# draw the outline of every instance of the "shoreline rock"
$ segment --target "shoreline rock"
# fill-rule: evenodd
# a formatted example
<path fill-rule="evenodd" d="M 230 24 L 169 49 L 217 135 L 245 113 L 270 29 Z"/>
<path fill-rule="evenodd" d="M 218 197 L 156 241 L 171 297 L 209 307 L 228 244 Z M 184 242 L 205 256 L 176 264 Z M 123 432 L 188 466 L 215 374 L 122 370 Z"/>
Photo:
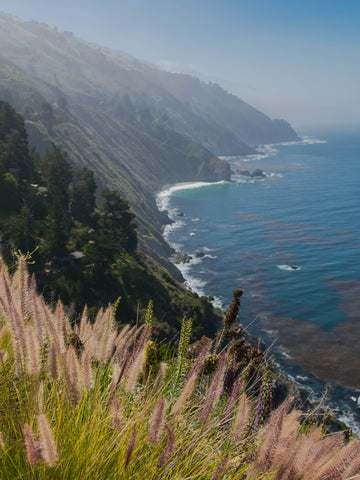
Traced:
<path fill-rule="evenodd" d="M 190 263 L 191 260 L 193 260 L 193 258 L 191 255 L 181 252 L 176 252 L 172 255 L 171 260 L 174 264 L 185 264 Z"/>
<path fill-rule="evenodd" d="M 252 172 L 251 172 L 248 170 L 236 170 L 235 172 L 236 174 L 252 178 L 256 177 L 260 177 L 262 178 L 266 177 L 265 173 L 261 169 L 257 169 Z"/>

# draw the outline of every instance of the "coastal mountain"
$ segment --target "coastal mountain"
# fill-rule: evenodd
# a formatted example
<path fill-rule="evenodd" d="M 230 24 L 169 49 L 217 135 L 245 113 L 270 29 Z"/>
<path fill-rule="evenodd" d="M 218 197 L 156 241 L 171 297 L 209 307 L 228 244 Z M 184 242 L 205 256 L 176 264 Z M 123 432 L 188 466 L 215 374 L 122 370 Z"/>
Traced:
<path fill-rule="evenodd" d="M 196 121 L 192 122 L 185 111 L 181 118 L 177 115 L 173 116 L 170 108 L 164 105 L 164 109 L 173 120 L 176 127 L 190 135 L 194 135 L 194 127 L 197 140 L 219 155 L 232 155 L 245 154 L 253 152 L 253 147 L 260 144 L 267 144 L 298 140 L 297 134 L 286 120 L 272 119 L 234 95 L 230 94 L 216 83 L 206 83 L 194 77 L 188 75 L 171 73 L 154 69 L 149 72 L 149 76 L 161 85 L 180 101 L 191 106 L 191 110 L 204 119 L 211 119 L 217 124 L 214 139 L 208 139 L 208 133 L 196 131 Z M 239 144 L 234 143 L 234 137 L 240 142 Z"/>
<path fill-rule="evenodd" d="M 17 18 L 2 14 L 0 18 L 0 37 L 1 55 L 20 67 L 35 79 L 39 79 L 66 95 L 73 104 L 87 104 L 108 111 L 110 106 L 116 104 L 118 98 L 126 94 L 138 102 L 144 102 L 153 112 L 166 113 L 177 129 L 189 135 L 214 153 L 222 155 L 249 153 L 252 149 L 247 145 L 253 145 L 293 140 L 297 138 L 296 134 L 286 122 L 271 119 L 215 84 L 207 84 L 193 77 L 165 72 L 121 52 L 116 52 L 79 40 L 70 32 L 61 33 L 42 24 L 34 22 L 23 22 Z"/>
<path fill-rule="evenodd" d="M 30 143 L 43 153 L 51 142 L 67 152 L 70 163 L 77 168 L 85 166 L 94 170 L 98 186 L 117 189 L 127 198 L 137 216 L 140 234 L 139 243 L 143 249 L 176 273 L 165 259 L 172 252 L 161 236 L 161 228 L 167 220 L 166 216 L 158 211 L 154 197 L 156 192 L 166 185 L 184 181 L 214 181 L 230 179 L 230 167 L 215 155 L 252 154 L 256 144 L 295 140 L 297 136 L 288 123 L 282 120 L 274 120 L 214 84 L 207 84 L 193 77 L 165 72 L 121 52 L 116 52 L 78 39 L 70 32 L 60 32 L 36 21 L 26 22 L 6 14 L 0 14 L 0 99 L 8 102 L 24 115 Z"/>

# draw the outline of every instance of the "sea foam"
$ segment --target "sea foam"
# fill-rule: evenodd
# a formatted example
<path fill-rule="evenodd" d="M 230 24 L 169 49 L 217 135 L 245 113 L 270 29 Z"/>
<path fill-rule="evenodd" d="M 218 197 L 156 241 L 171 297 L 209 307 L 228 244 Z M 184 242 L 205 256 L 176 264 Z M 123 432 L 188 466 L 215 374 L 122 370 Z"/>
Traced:
<path fill-rule="evenodd" d="M 277 265 L 277 268 L 281 270 L 290 271 L 297 271 L 301 270 L 301 267 L 297 266 L 283 265 Z"/>
<path fill-rule="evenodd" d="M 179 183 L 169 187 L 165 188 L 156 195 L 156 199 L 157 205 L 160 211 L 168 210 L 169 201 L 170 197 L 174 192 L 183 190 L 200 188 L 204 187 L 208 187 L 212 185 L 217 185 L 229 183 L 227 181 L 223 180 L 218 182 L 189 182 Z"/>
<path fill-rule="evenodd" d="M 282 142 L 274 144 L 266 145 L 266 147 L 274 148 L 276 146 L 288 146 L 301 145 L 305 145 L 320 144 L 327 143 L 327 140 L 317 139 L 313 137 L 309 136 L 301 136 L 299 141 Z"/>

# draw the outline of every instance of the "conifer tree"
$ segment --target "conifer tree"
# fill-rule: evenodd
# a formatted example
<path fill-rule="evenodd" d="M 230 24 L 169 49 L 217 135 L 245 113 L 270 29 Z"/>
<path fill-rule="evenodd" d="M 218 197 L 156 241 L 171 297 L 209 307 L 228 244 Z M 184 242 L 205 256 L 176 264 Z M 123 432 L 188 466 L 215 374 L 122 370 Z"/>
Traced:
<path fill-rule="evenodd" d="M 69 236 L 72 223 L 69 207 L 69 188 L 72 177 L 71 167 L 66 160 L 66 156 L 54 144 L 47 151 L 43 159 L 46 170 L 46 180 L 48 192 L 49 208 L 49 214 L 47 218 L 47 226 L 44 249 L 48 255 L 53 256 L 63 255 L 66 251 L 66 243 Z"/>
<path fill-rule="evenodd" d="M 102 201 L 99 207 L 99 226 L 101 242 L 101 247 L 106 255 L 114 257 L 123 250 L 132 253 L 136 249 L 137 243 L 137 226 L 134 221 L 135 215 L 130 211 L 129 202 L 121 197 L 118 192 L 105 189 L 101 192 Z"/>

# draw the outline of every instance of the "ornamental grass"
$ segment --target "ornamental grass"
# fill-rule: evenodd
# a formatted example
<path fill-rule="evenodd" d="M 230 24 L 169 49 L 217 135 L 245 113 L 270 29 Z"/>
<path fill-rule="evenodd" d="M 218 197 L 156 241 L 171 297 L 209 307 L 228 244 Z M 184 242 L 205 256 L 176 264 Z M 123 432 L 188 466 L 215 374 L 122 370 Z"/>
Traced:
<path fill-rule="evenodd" d="M 234 307 L 224 326 L 225 331 L 215 341 L 203 339 L 195 350 L 190 344 L 191 320 L 183 320 L 177 355 L 164 362 L 157 358 L 155 341 L 151 337 L 151 303 L 143 323 L 118 328 L 114 319 L 114 307 L 110 306 L 99 311 L 95 321 L 90 321 L 85 310 L 78 323 L 71 323 L 61 302 L 49 307 L 37 292 L 34 278 L 29 278 L 24 258 L 20 258 L 16 272 L 11 277 L 3 264 L 0 269 L 0 479 L 97 479 L 161 479 L 334 480 L 360 478 L 360 442 L 356 437 L 346 441 L 341 433 L 326 436 L 317 425 L 305 432 L 300 427 L 301 414 L 293 408 L 289 398 L 276 409 L 271 409 L 271 378 L 265 362 L 256 351 L 240 341 L 239 330 L 231 341 L 230 324 L 235 322 Z"/>

